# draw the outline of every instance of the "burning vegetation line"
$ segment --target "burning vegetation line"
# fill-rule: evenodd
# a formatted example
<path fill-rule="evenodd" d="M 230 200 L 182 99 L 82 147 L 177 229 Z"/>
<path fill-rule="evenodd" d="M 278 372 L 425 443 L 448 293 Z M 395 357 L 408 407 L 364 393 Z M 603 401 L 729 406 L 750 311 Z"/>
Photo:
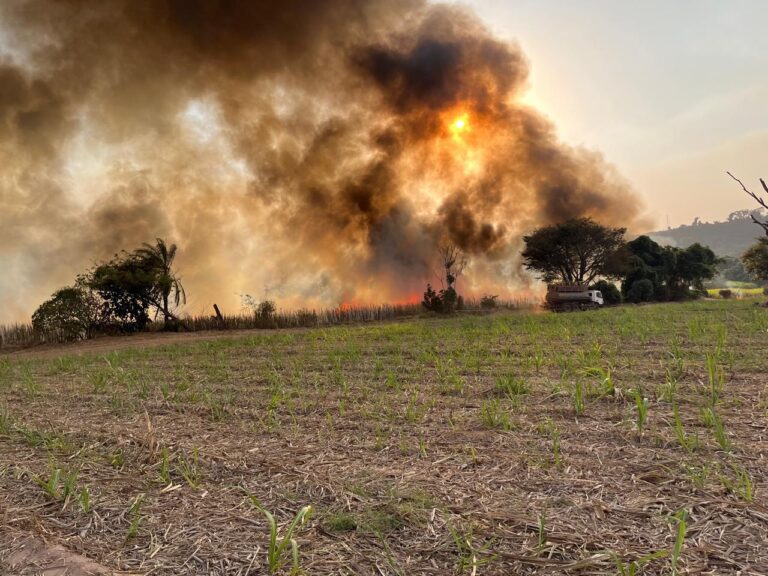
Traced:
<path fill-rule="evenodd" d="M 126 333 L 157 329 L 167 330 L 224 329 L 231 327 L 271 328 L 379 320 L 415 314 L 421 309 L 417 303 L 373 307 L 344 304 L 332 309 L 301 309 L 293 313 L 278 313 L 275 303 L 269 299 L 259 302 L 247 294 L 242 297 L 243 306 L 251 309 L 250 315 L 232 320 L 224 317 L 218 305 L 214 304 L 215 317 L 179 318 L 178 308 L 186 299 L 186 292 L 174 264 L 177 248 L 158 237 L 154 245 L 146 244 L 131 252 L 124 252 L 78 276 L 74 285 L 58 290 L 33 313 L 31 330 L 23 328 L 2 331 L 2 346 L 40 342 L 61 342 L 81 340 L 104 334 Z M 695 298 L 703 294 L 703 281 L 714 276 L 717 259 L 711 250 L 696 244 L 685 250 L 660 246 L 644 235 L 628 243 L 624 239 L 624 229 L 601 226 L 587 217 L 538 229 L 524 239 L 526 247 L 523 254 L 527 268 L 538 273 L 549 284 L 546 300 L 548 307 L 556 311 L 584 310 L 623 301 L 678 300 Z M 490 309 L 498 306 L 497 295 L 484 295 L 480 300 L 468 301 L 457 291 L 457 280 L 468 266 L 468 256 L 458 245 L 447 243 L 440 248 L 440 280 L 444 287 L 438 293 L 428 283 L 420 306 L 428 311 L 445 314 L 468 308 Z M 622 280 L 622 292 L 608 280 Z M 597 278 L 603 278 L 598 283 L 588 285 Z"/>

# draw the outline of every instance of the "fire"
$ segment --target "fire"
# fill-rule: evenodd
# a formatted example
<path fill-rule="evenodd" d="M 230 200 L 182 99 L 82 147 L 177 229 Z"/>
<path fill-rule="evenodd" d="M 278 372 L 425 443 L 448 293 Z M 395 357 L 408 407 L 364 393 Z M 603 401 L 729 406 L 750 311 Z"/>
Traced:
<path fill-rule="evenodd" d="M 454 165 L 466 176 L 472 176 L 477 175 L 482 171 L 485 145 L 484 140 L 478 138 L 480 132 L 484 137 L 488 130 L 488 126 L 481 117 L 470 118 L 470 114 L 460 108 L 458 110 L 454 109 L 445 112 L 443 118 L 445 129 L 444 135 L 448 138 L 438 140 L 439 144 L 445 146 L 443 150 L 452 160 Z"/>
<path fill-rule="evenodd" d="M 354 299 L 344 300 L 340 302 L 337 309 L 341 312 L 346 312 L 358 309 L 369 308 L 382 305 L 382 302 L 374 300 L 352 298 Z M 422 293 L 413 293 L 403 298 L 384 303 L 393 306 L 402 306 L 418 304 L 422 301 Z"/>
<path fill-rule="evenodd" d="M 450 130 L 455 138 L 459 138 L 461 134 L 469 130 L 469 119 L 468 114 L 464 113 L 454 119 L 453 120 L 450 125 Z"/>

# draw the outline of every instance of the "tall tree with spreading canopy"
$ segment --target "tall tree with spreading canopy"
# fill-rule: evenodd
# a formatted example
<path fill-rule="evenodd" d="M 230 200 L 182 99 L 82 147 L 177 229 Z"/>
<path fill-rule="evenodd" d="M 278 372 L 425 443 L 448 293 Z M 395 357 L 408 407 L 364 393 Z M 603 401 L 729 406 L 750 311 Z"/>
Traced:
<path fill-rule="evenodd" d="M 587 284 L 599 277 L 610 278 L 618 278 L 622 275 L 627 259 L 624 237 L 626 229 L 606 227 L 589 218 L 569 219 L 562 223 L 537 229 L 530 235 L 524 236 L 525 248 L 522 254 L 526 269 L 537 272 L 542 281 Z"/>
<path fill-rule="evenodd" d="M 703 282 L 714 277 L 716 273 L 719 260 L 711 249 L 698 243 L 695 243 L 684 249 L 672 247 L 664 248 L 671 257 L 673 263 L 668 276 L 668 282 L 673 299 L 691 297 L 690 289 L 692 287 L 700 293 L 704 291 Z"/>
<path fill-rule="evenodd" d="M 186 295 L 180 279 L 173 269 L 173 264 L 177 250 L 176 244 L 168 244 L 158 237 L 155 244 L 145 244 L 132 252 L 122 252 L 109 261 L 99 264 L 92 270 L 79 278 L 78 283 L 97 293 L 102 303 L 105 324 L 119 326 L 121 330 L 142 330 L 150 320 L 149 311 L 154 309 L 156 315 L 162 313 L 166 326 L 178 319 L 172 310 L 171 301 L 177 306 L 186 302 Z"/>
<path fill-rule="evenodd" d="M 122 331 L 130 331 L 143 330 L 150 320 L 149 311 L 154 301 L 153 292 L 155 291 L 153 270 L 141 259 L 133 253 L 122 252 L 109 261 L 98 264 L 91 270 L 78 278 L 77 283 L 96 293 L 100 299 L 104 323 L 118 328 Z"/>

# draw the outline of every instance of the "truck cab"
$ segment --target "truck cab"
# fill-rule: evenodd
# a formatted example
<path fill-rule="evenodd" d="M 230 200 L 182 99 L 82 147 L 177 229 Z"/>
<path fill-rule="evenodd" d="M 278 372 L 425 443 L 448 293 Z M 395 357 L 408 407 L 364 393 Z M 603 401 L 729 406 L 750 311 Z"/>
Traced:
<path fill-rule="evenodd" d="M 597 290 L 589 290 L 588 293 L 591 301 L 595 303 L 599 306 L 603 306 L 604 302 L 603 297 L 601 291 Z"/>

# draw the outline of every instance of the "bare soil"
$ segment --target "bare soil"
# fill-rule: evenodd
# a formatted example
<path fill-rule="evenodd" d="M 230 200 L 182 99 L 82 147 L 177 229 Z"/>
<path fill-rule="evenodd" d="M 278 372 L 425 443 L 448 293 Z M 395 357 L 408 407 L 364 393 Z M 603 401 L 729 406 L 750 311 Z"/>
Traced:
<path fill-rule="evenodd" d="M 101 354 L 112 351 L 130 348 L 144 348 L 194 342 L 207 340 L 228 339 L 253 335 L 265 331 L 261 330 L 245 329 L 243 330 L 180 332 L 152 332 L 112 336 L 104 336 L 93 339 L 65 344 L 42 344 L 14 350 L 0 350 L 0 358 L 55 358 L 66 355 Z M 270 333 L 289 332 L 302 329 L 287 329 L 268 330 Z"/>
<path fill-rule="evenodd" d="M 82 556 L 68 551 L 60 545 L 47 543 L 41 538 L 4 528 L 0 530 L 0 566 L 3 570 L 2 574 L 12 574 L 18 576 L 110 576 L 118 574 Z M 122 575 L 128 576 L 127 572 Z"/>

